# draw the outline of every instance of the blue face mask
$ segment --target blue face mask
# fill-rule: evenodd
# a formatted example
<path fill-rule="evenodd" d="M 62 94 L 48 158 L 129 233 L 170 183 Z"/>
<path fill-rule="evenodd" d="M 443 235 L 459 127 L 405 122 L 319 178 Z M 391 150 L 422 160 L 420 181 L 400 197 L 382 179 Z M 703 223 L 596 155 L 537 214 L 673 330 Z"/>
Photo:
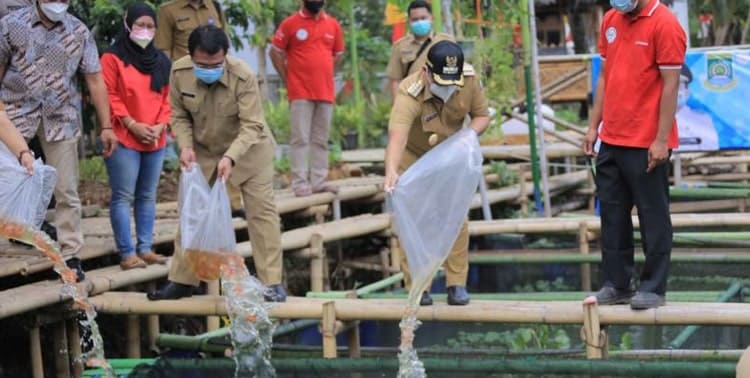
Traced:
<path fill-rule="evenodd" d="M 200 80 L 206 84 L 212 84 L 220 79 L 223 74 L 224 66 L 208 69 L 195 66 L 193 68 L 195 76 Z"/>
<path fill-rule="evenodd" d="M 411 23 L 410 25 L 412 33 L 417 37 L 423 37 L 430 33 L 432 29 L 432 20 L 420 20 Z"/>
<path fill-rule="evenodd" d="M 638 0 L 610 0 L 610 5 L 615 9 L 620 12 L 624 13 L 628 13 L 632 12 L 636 8 L 638 4 Z"/>

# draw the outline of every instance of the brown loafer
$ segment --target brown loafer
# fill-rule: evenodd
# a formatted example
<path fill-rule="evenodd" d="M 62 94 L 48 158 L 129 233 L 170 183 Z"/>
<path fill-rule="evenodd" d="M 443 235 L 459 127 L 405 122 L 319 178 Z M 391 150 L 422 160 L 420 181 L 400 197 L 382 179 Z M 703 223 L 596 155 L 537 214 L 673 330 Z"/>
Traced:
<path fill-rule="evenodd" d="M 135 255 L 131 255 L 121 260 L 120 265 L 123 270 L 129 270 L 139 268 L 147 268 L 147 263 L 139 257 Z"/>
<path fill-rule="evenodd" d="M 145 263 L 149 265 L 160 264 L 166 264 L 168 260 L 168 258 L 162 255 L 152 252 L 148 252 L 146 253 L 141 255 L 140 257 Z"/>

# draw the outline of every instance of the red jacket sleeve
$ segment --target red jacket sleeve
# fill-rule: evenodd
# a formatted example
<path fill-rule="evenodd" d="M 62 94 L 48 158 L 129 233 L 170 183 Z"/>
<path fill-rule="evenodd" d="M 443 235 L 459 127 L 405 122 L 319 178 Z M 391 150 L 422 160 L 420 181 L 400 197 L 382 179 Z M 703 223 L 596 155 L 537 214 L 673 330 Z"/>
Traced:
<path fill-rule="evenodd" d="M 655 38 L 656 62 L 660 69 L 680 69 L 684 63 L 687 46 L 687 38 L 683 28 L 679 23 L 675 17 L 669 22 L 665 22 L 660 24 L 656 27 Z"/>
<path fill-rule="evenodd" d="M 120 62 L 118 58 L 114 55 L 109 53 L 104 53 L 101 58 L 102 73 L 107 89 L 111 115 L 118 118 L 130 116 L 127 107 L 119 91 Z"/>

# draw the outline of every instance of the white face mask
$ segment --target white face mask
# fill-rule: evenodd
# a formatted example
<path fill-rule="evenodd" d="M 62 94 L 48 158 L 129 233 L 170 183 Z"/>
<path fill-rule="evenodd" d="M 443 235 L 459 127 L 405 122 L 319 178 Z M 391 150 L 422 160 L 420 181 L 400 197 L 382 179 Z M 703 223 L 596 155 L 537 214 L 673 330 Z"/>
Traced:
<path fill-rule="evenodd" d="M 69 4 L 65 3 L 55 2 L 53 3 L 46 3 L 40 4 L 41 9 L 45 16 L 49 19 L 54 22 L 58 22 L 62 21 L 64 17 L 67 12 Z"/>
<path fill-rule="evenodd" d="M 442 86 L 435 83 L 430 83 L 430 90 L 432 94 L 441 99 L 444 103 L 448 102 L 448 101 L 458 88 L 457 86 L 453 85 Z"/>

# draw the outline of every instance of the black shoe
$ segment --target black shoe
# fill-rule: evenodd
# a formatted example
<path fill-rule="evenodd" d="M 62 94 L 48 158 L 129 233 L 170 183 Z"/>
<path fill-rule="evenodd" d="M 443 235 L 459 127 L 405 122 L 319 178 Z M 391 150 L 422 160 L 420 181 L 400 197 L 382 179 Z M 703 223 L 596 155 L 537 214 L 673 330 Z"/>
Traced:
<path fill-rule="evenodd" d="M 284 287 L 280 283 L 275 285 L 270 285 L 265 295 L 264 294 L 264 299 L 268 302 L 285 302 L 287 297 Z"/>
<path fill-rule="evenodd" d="M 169 281 L 161 290 L 154 291 L 147 294 L 147 298 L 152 301 L 163 300 L 175 300 L 187 297 L 191 297 L 193 294 L 193 287 L 191 286 Z"/>
<path fill-rule="evenodd" d="M 470 298 L 465 286 L 451 286 L 446 289 L 448 294 L 447 299 L 448 304 L 452 306 L 463 306 L 469 304 Z"/>
<path fill-rule="evenodd" d="M 622 290 L 609 286 L 604 286 L 597 292 L 593 295 L 596 297 L 598 305 L 607 305 L 626 304 L 630 303 L 633 296 L 634 292 L 630 290 Z"/>
<path fill-rule="evenodd" d="M 631 309 L 636 310 L 644 310 L 654 308 L 665 305 L 665 297 L 654 293 L 644 292 L 639 292 L 634 296 L 630 300 Z"/>
<path fill-rule="evenodd" d="M 424 293 L 423 291 L 420 301 L 420 306 L 429 306 L 433 305 L 433 300 L 430 295 L 426 290 Z"/>
<path fill-rule="evenodd" d="M 237 210 L 233 210 L 231 216 L 232 214 L 232 218 L 237 218 L 246 219 L 246 211 L 243 209 L 239 209 Z"/>
<path fill-rule="evenodd" d="M 80 259 L 76 257 L 66 260 L 66 264 L 68 267 L 76 272 L 77 282 L 83 282 L 85 279 L 85 274 L 82 268 Z"/>

